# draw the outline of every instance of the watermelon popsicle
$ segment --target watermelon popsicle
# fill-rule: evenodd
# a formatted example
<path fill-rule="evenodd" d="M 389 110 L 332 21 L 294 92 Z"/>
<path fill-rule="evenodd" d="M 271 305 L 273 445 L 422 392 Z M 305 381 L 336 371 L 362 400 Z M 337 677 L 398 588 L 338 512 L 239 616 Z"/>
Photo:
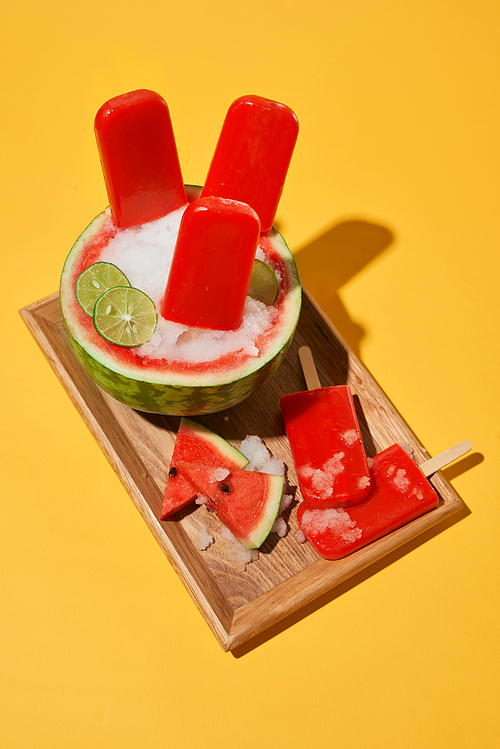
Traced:
<path fill-rule="evenodd" d="M 419 467 L 402 447 L 396 444 L 383 451 L 370 460 L 371 488 L 367 498 L 361 503 L 347 509 L 315 509 L 306 502 L 302 502 L 298 509 L 297 516 L 300 527 L 311 544 L 322 557 L 331 560 L 341 559 L 414 520 L 438 506 L 440 499 L 426 477 L 471 449 L 471 442 L 464 441 L 423 464 Z"/>
<path fill-rule="evenodd" d="M 264 97 L 250 95 L 240 97 L 232 103 L 226 115 L 202 192 L 202 197 L 215 196 L 241 201 L 250 205 L 259 216 L 262 233 L 271 230 L 298 134 L 298 119 L 288 106 Z"/>
<path fill-rule="evenodd" d="M 370 488 L 370 474 L 351 392 L 347 385 L 322 388 L 316 374 L 310 349 L 303 347 L 299 352 L 307 384 L 308 390 L 284 396 L 279 400 L 302 495 L 311 507 L 322 508 L 332 508 L 354 505 L 364 500 Z"/>
<path fill-rule="evenodd" d="M 260 234 L 260 221 L 254 210 L 244 203 L 215 197 L 198 199 L 190 204 L 183 214 L 165 292 L 162 300 L 161 313 L 164 318 L 188 326 L 216 330 L 234 330 L 240 325 Z"/>
<path fill-rule="evenodd" d="M 187 200 L 168 106 L 160 95 L 146 89 L 139 89 L 110 99 L 101 106 L 95 117 L 95 133 L 107 192 L 114 223 L 121 229 L 155 220 L 186 204 Z"/>

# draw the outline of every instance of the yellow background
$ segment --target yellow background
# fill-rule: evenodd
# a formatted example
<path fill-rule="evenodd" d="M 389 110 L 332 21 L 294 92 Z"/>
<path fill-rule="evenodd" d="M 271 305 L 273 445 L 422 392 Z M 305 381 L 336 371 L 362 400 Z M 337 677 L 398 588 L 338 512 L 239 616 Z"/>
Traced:
<path fill-rule="evenodd" d="M 196 2 L 28 2 L 10 3 L 2 18 L 1 243 L 2 365 L 0 575 L 0 743 L 6 747 L 158 749 L 311 747 L 484 749 L 499 746 L 499 470 L 500 190 L 500 6 L 497 1 L 369 0 L 256 0 Z M 20 319 L 17 310 L 55 291 L 63 260 L 79 233 L 107 202 L 93 135 L 93 115 L 107 98 L 141 86 L 159 91 L 169 103 L 186 183 L 202 183 L 227 106 L 240 94 L 255 93 L 285 102 L 298 113 L 301 130 L 277 220 L 295 255 L 305 282 L 432 455 L 465 438 L 473 442 L 474 454 L 446 473 L 471 513 L 372 574 L 238 656 L 223 653 Z"/>

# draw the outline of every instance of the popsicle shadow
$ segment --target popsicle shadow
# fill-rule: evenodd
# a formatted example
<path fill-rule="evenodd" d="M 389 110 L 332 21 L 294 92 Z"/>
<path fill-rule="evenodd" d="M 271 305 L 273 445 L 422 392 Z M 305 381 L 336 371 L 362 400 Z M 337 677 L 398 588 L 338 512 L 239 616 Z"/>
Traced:
<path fill-rule="evenodd" d="M 302 282 L 354 352 L 359 356 L 361 342 L 366 332 L 363 327 L 351 319 L 339 293 L 343 286 L 389 246 L 394 240 L 394 235 L 391 230 L 381 225 L 361 219 L 348 219 L 335 224 L 320 236 L 294 254 Z"/>

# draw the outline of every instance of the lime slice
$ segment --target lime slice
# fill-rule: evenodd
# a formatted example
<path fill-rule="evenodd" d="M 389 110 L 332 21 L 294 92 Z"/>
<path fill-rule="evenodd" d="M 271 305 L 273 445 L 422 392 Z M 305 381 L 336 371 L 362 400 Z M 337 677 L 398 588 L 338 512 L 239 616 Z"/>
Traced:
<path fill-rule="evenodd" d="M 258 259 L 255 259 L 248 290 L 248 295 L 257 300 L 262 302 L 267 305 L 272 305 L 275 301 L 278 295 L 278 282 L 275 274 L 269 265 Z"/>
<path fill-rule="evenodd" d="M 92 317 L 97 299 L 102 295 L 104 291 L 116 286 L 130 286 L 129 281 L 120 269 L 112 263 L 104 262 L 96 262 L 85 269 L 78 277 L 76 281 L 75 288 L 76 299 L 86 314 Z"/>
<path fill-rule="evenodd" d="M 98 333 L 109 342 L 122 346 L 132 347 L 141 345 L 150 339 L 155 330 L 157 322 L 157 317 L 154 303 L 144 292 L 132 287 L 117 286 L 106 291 L 98 298 L 94 310 L 94 325 Z"/>

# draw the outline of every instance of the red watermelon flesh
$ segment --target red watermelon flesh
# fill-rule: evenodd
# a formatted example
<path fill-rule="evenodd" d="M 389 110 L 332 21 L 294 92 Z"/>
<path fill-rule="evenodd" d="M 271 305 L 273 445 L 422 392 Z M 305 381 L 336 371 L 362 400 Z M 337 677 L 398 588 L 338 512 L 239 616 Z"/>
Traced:
<path fill-rule="evenodd" d="M 251 549 L 259 548 L 268 536 L 278 514 L 283 491 L 284 477 L 260 472 L 254 472 L 235 468 L 229 469 L 193 463 L 181 463 L 181 470 L 199 490 L 198 494 L 207 498 L 207 504 L 217 517 L 246 548 Z"/>
<path fill-rule="evenodd" d="M 160 519 L 164 520 L 171 515 L 194 501 L 199 491 L 179 468 L 179 462 L 197 462 L 213 467 L 242 468 L 249 463 L 248 459 L 221 437 L 202 425 L 186 418 L 181 418 L 164 495 Z"/>

